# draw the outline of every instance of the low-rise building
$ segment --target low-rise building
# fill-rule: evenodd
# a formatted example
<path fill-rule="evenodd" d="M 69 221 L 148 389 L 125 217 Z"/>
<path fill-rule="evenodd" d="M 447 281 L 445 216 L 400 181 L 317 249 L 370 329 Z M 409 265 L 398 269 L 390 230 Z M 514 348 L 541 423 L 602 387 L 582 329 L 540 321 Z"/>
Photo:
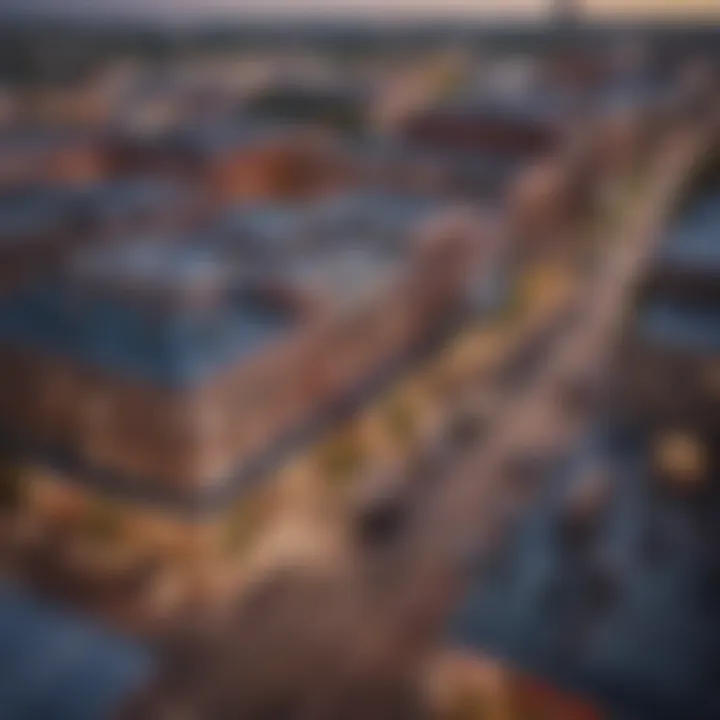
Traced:
<path fill-rule="evenodd" d="M 360 132 L 367 126 L 372 97 L 371 93 L 358 85 L 310 81 L 295 80 L 272 84 L 259 90 L 247 99 L 246 110 L 251 116 L 274 122 L 281 122 L 309 126 L 322 127 L 343 132 Z"/>
<path fill-rule="evenodd" d="M 405 127 L 404 140 L 417 153 L 423 153 L 424 170 L 420 173 L 417 160 L 411 164 L 410 176 L 417 182 L 427 182 L 426 178 L 431 177 L 436 191 L 449 191 L 501 206 L 515 233 L 527 247 L 537 245 L 532 239 L 556 240 L 580 208 L 588 180 L 583 153 L 577 152 L 573 122 L 577 114 L 568 97 L 531 96 L 463 99 L 419 113 Z"/>
<path fill-rule="evenodd" d="M 124 241 L 136 234 L 152 232 L 187 232 L 206 216 L 209 203 L 194 187 L 168 180 L 143 178 L 94 182 L 78 185 L 46 184 L 29 186 L 0 194 L 0 291 L 18 287 L 32 277 L 49 270 L 82 246 Z"/>
<path fill-rule="evenodd" d="M 12 188 L 29 184 L 46 183 L 79 183 L 96 181 L 107 175 L 107 149 L 102 138 L 98 135 L 86 131 L 56 127 L 36 127 L 23 125 L 6 128 L 0 132 L 0 188 Z"/>
<path fill-rule="evenodd" d="M 235 122 L 220 123 L 214 122 L 180 127 L 145 135 L 134 133 L 115 138 L 112 167 L 121 174 L 162 175 L 185 180 L 199 186 L 218 204 L 232 203 L 241 200 L 257 200 L 289 196 L 304 196 L 321 191 L 338 180 L 333 171 L 333 155 L 324 137 L 305 129 L 241 120 Z"/>
<path fill-rule="evenodd" d="M 618 399 L 621 409 L 662 444 L 663 436 L 686 435 L 708 462 L 717 463 L 716 451 L 720 430 L 720 269 L 718 262 L 717 234 L 720 228 L 717 189 L 691 201 L 668 230 L 666 240 L 657 254 L 637 293 L 636 305 L 628 325 L 618 365 Z M 711 469 L 703 462 L 706 472 Z"/>
<path fill-rule="evenodd" d="M 361 402 L 368 383 L 382 376 L 452 318 L 461 307 L 471 283 L 491 262 L 490 245 L 477 215 L 407 198 L 359 197 L 327 202 L 301 212 L 277 237 L 277 255 L 257 230 L 278 220 L 278 209 L 251 209 L 216 227 L 191 242 L 134 241 L 82 252 L 58 272 L 0 299 L 0 369 L 8 380 L 0 392 L 1 431 L 9 454 L 22 465 L 26 513 L 41 527 L 63 525 L 71 534 L 88 525 L 87 518 L 112 515 L 112 527 L 123 527 L 123 547 L 179 566 L 208 573 L 225 559 L 229 536 L 236 534 L 238 504 L 265 503 L 263 480 L 304 444 L 338 407 Z"/>
<path fill-rule="evenodd" d="M 59 188 L 38 187 L 21 189 L 0 194 L 0 291 L 5 291 L 21 284 L 34 274 L 58 261 L 71 246 L 77 233 L 77 226 L 73 193 Z"/>

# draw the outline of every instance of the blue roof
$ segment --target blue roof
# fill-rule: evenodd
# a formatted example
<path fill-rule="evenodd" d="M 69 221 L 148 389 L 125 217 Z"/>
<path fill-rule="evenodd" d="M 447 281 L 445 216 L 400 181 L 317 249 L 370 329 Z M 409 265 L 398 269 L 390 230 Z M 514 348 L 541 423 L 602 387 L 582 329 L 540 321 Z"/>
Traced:
<path fill-rule="evenodd" d="M 5 246 L 24 242 L 29 238 L 62 229 L 69 221 L 74 208 L 75 193 L 69 188 L 33 187 L 6 193 L 0 195 L 0 243 Z"/>
<path fill-rule="evenodd" d="M 231 209 L 220 217 L 209 241 L 219 247 L 228 246 L 247 251 L 250 255 L 265 257 L 286 250 L 298 240 L 308 215 L 306 207 L 288 203 L 268 203 L 241 205 Z"/>
<path fill-rule="evenodd" d="M 96 291 L 77 286 L 69 279 L 59 278 L 32 286 L 0 299 L 0 342 L 16 348 L 30 350 L 67 359 L 124 377 L 164 386 L 183 386 L 198 383 L 238 361 L 286 329 L 292 321 L 289 314 L 253 301 L 240 293 L 231 294 L 220 306 L 197 312 L 179 307 L 158 313 L 139 300 L 116 293 Z"/>
<path fill-rule="evenodd" d="M 715 272 L 720 270 L 720 195 L 716 192 L 699 197 L 670 227 L 666 241 L 658 254 L 658 260 L 662 265 L 675 267 L 682 270 Z"/>
<path fill-rule="evenodd" d="M 211 156 L 275 139 L 287 132 L 287 127 L 279 124 L 269 124 L 265 122 L 257 122 L 244 117 L 236 122 L 202 123 L 180 127 L 152 138 L 150 142 L 170 151 L 188 151 L 203 156 Z"/>
<path fill-rule="evenodd" d="M 638 330 L 642 339 L 655 345 L 692 351 L 713 353 L 720 351 L 720 307 L 712 308 L 693 307 L 669 300 L 665 301 L 660 299 L 643 309 L 638 319 Z"/>
<path fill-rule="evenodd" d="M 597 103 L 601 110 L 611 110 L 636 109 L 653 110 L 668 104 L 671 99 L 675 88 L 665 82 L 645 77 L 614 78 L 597 93 Z"/>
<path fill-rule="evenodd" d="M 478 95 L 467 97 L 460 96 L 452 99 L 440 107 L 440 111 L 453 115 L 461 113 L 470 117 L 482 116 L 488 119 L 512 122 L 524 122 L 543 125 L 549 127 L 564 117 L 573 106 L 572 98 L 567 95 L 545 91 L 534 91 L 520 94 L 482 93 Z"/>
<path fill-rule="evenodd" d="M 119 710 L 121 704 L 149 678 L 153 664 L 149 652 L 142 646 L 108 631 L 97 625 L 45 603 L 6 583 L 0 582 L 0 717 L 9 720 L 105 720 Z"/>
<path fill-rule="evenodd" d="M 701 596 L 700 587 L 710 563 L 700 530 L 702 519 L 700 505 L 658 503 L 638 447 L 621 459 L 619 449 L 602 449 L 610 455 L 608 477 L 614 493 L 600 524 L 597 539 L 583 559 L 558 540 L 558 524 L 570 487 L 580 479 L 585 465 L 581 457 L 574 457 L 563 471 L 543 481 L 544 491 L 494 558 L 484 557 L 449 627 L 450 639 L 467 648 L 492 655 L 567 688 L 584 693 L 608 705 L 609 716 L 663 719 L 687 718 L 717 718 L 720 710 L 712 666 L 719 628 L 714 596 Z M 593 563 L 588 554 L 606 564 L 617 583 L 617 595 L 603 605 L 590 578 Z M 651 524 L 661 548 L 650 559 L 645 548 Z"/>
<path fill-rule="evenodd" d="M 106 217 L 115 217 L 137 212 L 144 212 L 150 210 L 175 208 L 190 198 L 190 188 L 181 183 L 154 178 L 132 178 L 94 183 L 83 188 L 78 193 L 79 206 L 85 211 Z"/>
<path fill-rule="evenodd" d="M 343 232 L 354 231 L 361 228 L 370 232 L 401 233 L 411 229 L 415 225 L 427 220 L 443 208 L 443 204 L 435 199 L 411 193 L 362 191 L 343 194 L 322 202 L 318 206 L 318 221 L 320 232 L 326 231 L 332 232 L 338 230 Z"/>

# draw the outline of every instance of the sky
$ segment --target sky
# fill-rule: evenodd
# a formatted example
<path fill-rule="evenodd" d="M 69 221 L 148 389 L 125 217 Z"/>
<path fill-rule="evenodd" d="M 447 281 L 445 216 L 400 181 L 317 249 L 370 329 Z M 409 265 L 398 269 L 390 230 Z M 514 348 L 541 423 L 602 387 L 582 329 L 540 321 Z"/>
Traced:
<path fill-rule="evenodd" d="M 54 14 L 79 13 L 90 15 L 115 14 L 149 15 L 173 17 L 222 15 L 241 17 L 245 14 L 261 14 L 295 16 L 319 15 L 381 17 L 386 14 L 404 17 L 420 17 L 424 16 L 453 17 L 469 16 L 481 19 L 485 17 L 515 15 L 522 17 L 539 17 L 546 13 L 551 0 L 0 0 L 1 6 L 31 14 L 49 12 Z M 605 17 L 642 16 L 679 18 L 702 15 L 711 15 L 720 18 L 720 0 L 579 0 L 584 12 L 590 16 Z"/>

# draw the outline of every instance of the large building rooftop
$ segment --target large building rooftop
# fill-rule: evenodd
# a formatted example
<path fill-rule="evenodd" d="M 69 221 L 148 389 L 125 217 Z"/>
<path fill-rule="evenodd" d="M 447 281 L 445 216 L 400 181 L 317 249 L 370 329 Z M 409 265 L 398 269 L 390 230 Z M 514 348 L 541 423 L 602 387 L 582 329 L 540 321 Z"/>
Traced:
<path fill-rule="evenodd" d="M 11 156 L 15 153 L 42 153 L 60 148 L 85 145 L 96 139 L 87 133 L 74 129 L 57 126 L 37 126 L 29 125 L 19 126 L 15 125 L 0 130 L 0 153 Z"/>
<path fill-rule="evenodd" d="M 720 351 L 720 215 L 719 194 L 715 192 L 699 198 L 684 210 L 669 229 L 667 237 L 656 258 L 650 280 L 657 279 L 643 298 L 637 322 L 637 329 L 641 340 L 659 348 L 714 354 Z"/>
<path fill-rule="evenodd" d="M 720 305 L 713 308 L 699 308 L 695 306 L 674 301 L 660 299 L 651 303 L 641 311 L 638 323 L 640 339 L 655 346 L 670 349 L 681 349 L 686 351 L 715 354 L 720 352 Z"/>
<path fill-rule="evenodd" d="M 153 666 L 151 655 L 145 648 L 129 639 L 114 634 L 95 624 L 38 600 L 9 584 L 0 581 L 0 716 L 9 720 L 104 720 L 115 715 L 129 698 L 150 676 Z"/>
<path fill-rule="evenodd" d="M 71 190 L 57 188 L 40 187 L 20 189 L 0 194 L 0 247 L 14 247 L 65 230 L 71 221 L 75 207 L 74 194 Z"/>
<path fill-rule="evenodd" d="M 411 194 L 396 193 L 353 192 L 318 201 L 312 204 L 271 203 L 260 205 L 239 206 L 222 218 L 211 234 L 211 241 L 226 248 L 233 247 L 250 260 L 272 257 L 273 261 L 286 265 L 297 260 L 302 263 L 309 256 L 316 257 L 321 248 L 325 253 L 337 252 L 339 248 L 351 245 L 390 255 L 397 251 L 409 237 L 443 209 L 443 204 L 435 200 Z"/>
<path fill-rule="evenodd" d="M 237 259 L 238 270 L 257 271 L 264 277 L 296 291 L 298 296 L 320 305 L 347 306 L 371 297 L 397 277 L 420 229 L 442 209 L 439 203 L 425 198 L 403 194 L 358 192 L 319 201 L 312 205 L 272 204 L 236 208 L 221 221 L 211 235 L 210 243 L 221 248 Z"/>
<path fill-rule="evenodd" d="M 205 122 L 183 125 L 167 130 L 145 134 L 134 133 L 129 138 L 133 145 L 139 146 L 153 152 L 178 153 L 182 155 L 189 154 L 200 157 L 219 157 L 225 152 L 254 147 L 267 142 L 287 137 L 288 129 L 286 125 L 256 121 L 246 118 L 240 118 L 231 122 Z"/>
<path fill-rule="evenodd" d="M 78 209 L 84 216 L 101 221 L 121 220 L 130 216 L 166 211 L 168 212 L 182 210 L 198 191 L 181 182 L 149 177 L 142 177 L 96 182 L 78 189 L 77 194 Z"/>
<path fill-rule="evenodd" d="M 294 311 L 253 294 L 233 282 L 221 257 L 198 249 L 159 243 L 135 246 L 82 256 L 69 272 L 35 283 L 0 300 L 0 344 L 53 356 L 124 377 L 163 386 L 182 386 L 199 382 L 253 353 L 280 336 L 294 321 Z"/>
<path fill-rule="evenodd" d="M 452 98 L 438 108 L 439 112 L 454 116 L 462 116 L 472 118 L 480 118 L 511 123 L 525 123 L 529 125 L 541 125 L 552 127 L 565 120 L 568 114 L 578 106 L 574 98 L 568 94 L 549 91 L 546 87 L 517 93 L 484 93 L 458 96 Z"/>
<path fill-rule="evenodd" d="M 717 665 L 717 568 L 713 569 L 711 529 L 717 517 L 718 504 L 668 502 L 654 486 L 652 472 L 638 447 L 630 452 L 605 446 L 605 439 L 594 437 L 583 447 L 561 473 L 543 480 L 544 495 L 533 504 L 515 532 L 488 562 L 480 563 L 468 593 L 451 622 L 450 635 L 455 644 L 495 656 L 558 685 L 596 699 L 610 716 L 670 720 L 681 717 L 716 718 L 720 709 L 712 677 Z M 606 468 L 610 499 L 590 524 L 591 541 L 581 547 L 570 537 L 563 540 L 562 524 L 566 520 L 568 500 L 598 460 L 596 453 L 610 453 Z"/>
<path fill-rule="evenodd" d="M 669 228 L 666 240 L 658 256 L 658 262 L 662 265 L 680 270 L 701 273 L 716 273 L 720 271 L 720 193 L 716 191 L 699 198 L 691 204 Z"/>

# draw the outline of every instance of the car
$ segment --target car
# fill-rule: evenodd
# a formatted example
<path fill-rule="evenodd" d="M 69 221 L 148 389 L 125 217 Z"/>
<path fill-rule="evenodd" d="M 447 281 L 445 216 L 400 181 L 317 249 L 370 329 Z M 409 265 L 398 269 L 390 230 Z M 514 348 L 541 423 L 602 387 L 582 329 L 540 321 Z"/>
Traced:
<path fill-rule="evenodd" d="M 490 396 L 483 394 L 476 394 L 461 403 L 452 415 L 447 425 L 445 435 L 451 446 L 460 449 L 481 442 L 489 428 L 493 412 L 496 406 L 494 399 Z"/>
<path fill-rule="evenodd" d="M 612 499 L 612 490 L 607 469 L 600 463 L 591 463 L 569 487 L 562 501 L 558 529 L 561 537 L 565 542 L 573 544 L 591 539 L 600 525 L 601 520 Z"/>
<path fill-rule="evenodd" d="M 406 467 L 400 466 L 368 478 L 358 490 L 353 502 L 352 519 L 355 536 L 361 545 L 373 547 L 389 545 L 399 537 L 404 529 L 410 503 L 409 478 Z"/>
<path fill-rule="evenodd" d="M 355 530 L 360 543 L 365 546 L 383 546 L 391 543 L 398 539 L 404 528 L 407 517 L 407 508 L 403 498 L 394 492 L 389 494 L 377 496 L 371 501 L 360 507 L 356 514 L 355 521 Z"/>

